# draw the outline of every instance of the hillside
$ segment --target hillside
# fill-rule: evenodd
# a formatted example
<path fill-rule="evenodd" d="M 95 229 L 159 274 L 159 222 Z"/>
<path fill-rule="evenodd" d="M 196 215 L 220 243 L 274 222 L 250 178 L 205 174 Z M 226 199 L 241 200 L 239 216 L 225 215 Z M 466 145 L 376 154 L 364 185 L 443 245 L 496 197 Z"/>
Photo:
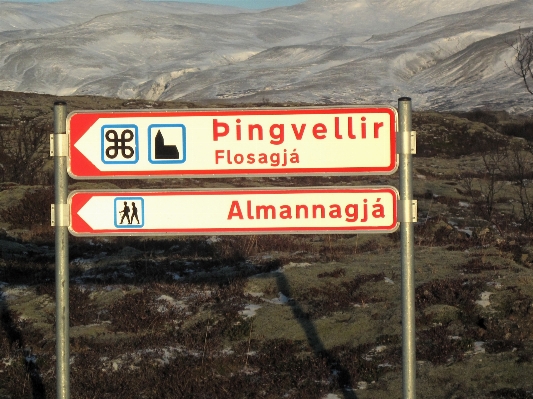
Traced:
<path fill-rule="evenodd" d="M 193 236 L 139 238 L 70 238 L 71 391 L 74 398 L 205 398 L 392 399 L 401 396 L 401 282 L 399 234 L 384 235 L 347 234 L 331 235 Z M 412 125 L 418 132 L 418 151 L 414 159 L 414 193 L 418 203 L 418 222 L 415 227 L 417 370 L 417 398 L 449 398 L 490 399 L 532 397 L 533 357 L 533 211 L 529 203 L 533 136 L 533 120 L 501 112 L 442 113 L 415 112 Z M 54 295 L 54 236 L 48 220 L 53 191 L 46 180 L 29 185 L 6 180 L 13 152 L 3 147 L 4 180 L 0 185 L 0 398 L 55 398 Z M 396 185 L 397 176 L 136 180 L 118 180 L 99 182 L 71 181 L 68 189 L 339 186 Z M 0 132 L 4 137 L 38 118 L 33 126 L 50 125 L 54 97 L 1 91 Z M 196 104 L 138 101 L 93 97 L 68 97 L 69 109 L 180 108 Z M 46 148 L 47 134 L 41 144 Z"/>
<path fill-rule="evenodd" d="M 530 30 L 533 6 L 529 0 L 500 1 L 482 0 L 472 2 L 357 0 L 310 0 L 296 6 L 252 12 L 236 9 L 175 3 L 134 1 L 94 2 L 80 14 L 79 2 L 72 0 L 59 3 L 34 4 L 0 3 L 3 12 L 0 18 L 0 90 L 44 93 L 58 95 L 96 95 L 128 99 L 165 100 L 224 103 L 292 102 L 323 103 L 369 103 L 392 104 L 403 95 L 411 96 L 420 108 L 436 110 L 503 109 L 512 112 L 531 112 L 530 97 L 523 88 L 520 79 L 508 69 L 515 59 L 511 45 L 516 39 L 520 29 L 525 32 Z"/>

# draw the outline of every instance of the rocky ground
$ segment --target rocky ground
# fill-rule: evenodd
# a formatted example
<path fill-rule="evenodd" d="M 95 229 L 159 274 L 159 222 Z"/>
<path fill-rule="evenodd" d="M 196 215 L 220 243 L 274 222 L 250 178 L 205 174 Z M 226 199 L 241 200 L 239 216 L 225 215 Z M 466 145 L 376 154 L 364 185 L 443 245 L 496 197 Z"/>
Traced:
<path fill-rule="evenodd" d="M 228 398 L 376 399 L 401 398 L 401 281 L 399 233 L 387 235 L 291 235 L 134 238 L 70 238 L 71 397 L 82 398 Z M 415 197 L 418 201 L 418 222 L 415 228 L 417 398 L 533 398 L 533 208 L 528 202 L 533 158 L 526 139 L 530 121 L 500 113 L 473 113 L 463 114 L 415 113 L 413 122 L 418 134 L 418 154 L 414 158 Z M 53 231 L 49 226 L 50 186 L 4 182 L 0 187 L 0 313 L 0 397 L 4 398 L 55 398 L 55 328 Z M 398 185 L 398 175 L 365 177 L 152 180 L 148 181 L 71 182 L 71 188 L 168 188 L 197 187 Z M 53 98 L 42 97 L 42 109 L 32 95 L 17 100 L 21 107 L 48 119 Z M 89 108 L 99 108 L 97 99 L 75 99 Z M 115 107 L 131 106 L 115 100 L 103 100 Z"/>

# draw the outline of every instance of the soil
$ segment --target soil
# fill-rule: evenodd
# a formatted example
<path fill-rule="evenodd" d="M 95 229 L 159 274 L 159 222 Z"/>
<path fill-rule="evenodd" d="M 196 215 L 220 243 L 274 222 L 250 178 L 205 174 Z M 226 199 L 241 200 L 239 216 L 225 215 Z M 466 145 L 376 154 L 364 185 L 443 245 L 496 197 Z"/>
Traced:
<path fill-rule="evenodd" d="M 387 235 L 298 235 L 126 238 L 70 238 L 70 314 L 71 396 L 78 398 L 209 398 L 396 399 L 402 397 L 401 277 L 399 232 Z M 476 114 L 451 115 L 432 112 L 416 112 L 412 122 L 418 133 L 418 152 L 414 159 L 414 195 L 418 202 L 418 221 L 415 227 L 415 245 L 417 398 L 533 398 L 533 236 L 524 194 L 530 193 L 528 184 L 521 192 L 518 177 L 513 156 L 522 156 L 529 174 L 532 160 L 527 140 L 503 134 L 514 123 L 525 123 L 522 118 L 504 113 L 488 113 L 485 122 Z M 54 235 L 49 223 L 49 188 L 3 182 L 0 191 L 0 398 L 55 398 L 55 326 Z M 209 187 L 398 185 L 398 174 L 390 176 L 205 179 L 87 182 L 71 181 L 70 189 L 105 188 L 174 188 Z M 0 117 L 23 112 L 48 119 L 53 97 L 16 93 L 1 93 Z M 71 109 L 175 107 L 186 105 L 92 98 L 68 98 Z M 493 153 L 504 146 L 507 152 L 492 175 L 487 167 Z M 29 220 L 27 203 L 43 205 Z M 490 197 L 491 177 L 496 193 Z"/>

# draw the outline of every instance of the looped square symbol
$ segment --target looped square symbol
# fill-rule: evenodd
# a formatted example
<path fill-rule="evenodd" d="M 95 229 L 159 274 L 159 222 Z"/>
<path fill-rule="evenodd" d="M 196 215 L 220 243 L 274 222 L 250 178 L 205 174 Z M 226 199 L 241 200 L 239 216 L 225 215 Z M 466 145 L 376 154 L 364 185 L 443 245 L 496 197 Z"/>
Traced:
<path fill-rule="evenodd" d="M 101 129 L 101 152 L 102 162 L 106 164 L 133 164 L 137 163 L 139 159 L 138 150 L 138 127 L 135 125 L 128 125 L 104 125 Z"/>

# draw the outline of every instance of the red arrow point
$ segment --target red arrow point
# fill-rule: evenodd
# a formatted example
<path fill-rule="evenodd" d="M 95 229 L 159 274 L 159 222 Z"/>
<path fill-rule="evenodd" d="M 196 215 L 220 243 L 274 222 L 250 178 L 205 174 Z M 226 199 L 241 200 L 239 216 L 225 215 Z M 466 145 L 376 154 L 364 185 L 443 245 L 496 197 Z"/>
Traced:
<path fill-rule="evenodd" d="M 73 193 L 71 200 L 71 230 L 78 232 L 90 232 L 95 231 L 85 221 L 85 220 L 80 217 L 78 213 L 87 203 L 91 199 L 94 194 L 84 193 Z"/>

